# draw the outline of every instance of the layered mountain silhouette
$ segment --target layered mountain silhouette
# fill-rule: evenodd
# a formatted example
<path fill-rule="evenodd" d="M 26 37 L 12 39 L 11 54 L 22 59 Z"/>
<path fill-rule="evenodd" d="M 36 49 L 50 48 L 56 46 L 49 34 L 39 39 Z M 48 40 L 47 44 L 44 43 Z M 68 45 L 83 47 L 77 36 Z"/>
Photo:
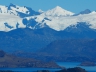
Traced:
<path fill-rule="evenodd" d="M 49 44 L 51 42 L 55 40 L 59 40 L 70 39 L 95 39 L 96 37 L 96 31 L 94 29 L 90 29 L 87 25 L 86 27 L 86 24 L 82 23 L 83 24 L 78 24 L 78 25 L 74 27 L 75 26 L 70 26 L 70 27 L 62 31 L 57 31 L 52 29 L 47 26 L 45 28 L 37 29 L 33 30 L 28 28 L 23 29 L 19 28 L 15 30 L 13 30 L 9 32 L 2 32 L 1 30 L 0 35 L 0 40 L 1 40 L 0 44 L 0 48 L 8 52 L 18 51 L 31 52 L 37 51 L 37 50 L 42 48 Z"/>
<path fill-rule="evenodd" d="M 57 6 L 54 8 L 47 11 L 34 11 L 32 8 L 24 6 L 20 6 L 12 4 L 11 4 L 8 6 L 0 5 L 0 49 L 10 53 L 18 52 L 22 52 L 26 53 L 36 52 L 36 54 L 31 56 L 37 58 L 42 57 L 39 59 L 43 59 L 42 58 L 46 60 L 46 59 L 53 60 L 62 61 L 63 57 L 64 59 L 64 61 L 76 61 L 73 59 L 81 58 L 80 62 L 81 61 L 85 58 L 84 60 L 91 60 L 95 57 L 93 56 L 95 53 L 95 48 L 96 30 L 96 13 L 95 11 L 91 11 L 88 9 L 77 14 L 74 13 L 66 10 L 59 6 Z M 47 56 L 48 58 L 44 57 Z M 42 55 L 46 54 L 45 55 L 45 56 Z M 39 55 L 40 53 L 40 56 Z M 90 55 L 87 55 L 88 54 Z M 29 56 L 30 58 L 30 55 Z M 36 55 L 38 56 L 35 56 Z"/>
<path fill-rule="evenodd" d="M 47 61 L 71 61 L 75 62 L 73 61 L 77 62 L 78 60 L 78 62 L 87 61 L 94 61 L 95 62 L 96 61 L 96 57 L 94 56 L 96 53 L 96 46 L 95 48 L 96 43 L 96 39 L 68 39 L 64 40 L 58 40 L 54 41 L 45 47 L 41 49 L 35 54 L 32 56 L 35 58 Z M 29 56 L 31 57 L 30 54 Z"/>

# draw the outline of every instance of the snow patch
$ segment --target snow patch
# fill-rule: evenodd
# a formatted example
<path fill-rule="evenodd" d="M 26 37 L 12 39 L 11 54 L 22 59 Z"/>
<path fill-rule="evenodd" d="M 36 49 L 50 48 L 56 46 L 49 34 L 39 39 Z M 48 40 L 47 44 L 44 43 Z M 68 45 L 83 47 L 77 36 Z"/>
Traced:
<path fill-rule="evenodd" d="M 17 29 L 16 25 L 18 24 L 16 23 L 19 23 L 18 28 L 25 28 L 25 26 L 22 22 L 22 18 L 18 17 L 19 16 L 10 15 L 6 14 L 8 15 L 2 14 L 0 14 L 0 31 L 6 31 L 7 32 L 14 29 Z M 14 28 L 7 28 L 9 27 L 5 26 L 5 23 L 6 23 L 11 26 Z"/>

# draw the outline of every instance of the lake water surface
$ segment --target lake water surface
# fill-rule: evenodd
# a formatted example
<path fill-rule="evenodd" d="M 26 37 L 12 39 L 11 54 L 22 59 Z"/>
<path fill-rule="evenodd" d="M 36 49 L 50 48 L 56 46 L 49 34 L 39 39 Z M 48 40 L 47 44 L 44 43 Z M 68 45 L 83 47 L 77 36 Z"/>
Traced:
<path fill-rule="evenodd" d="M 53 72 L 56 71 L 60 70 L 61 69 L 57 69 L 45 68 L 0 68 L 0 70 L 6 70 L 4 71 L 9 70 L 17 72 L 32 72 L 40 70 L 49 70 Z"/>
<path fill-rule="evenodd" d="M 88 71 L 89 72 L 96 72 L 96 66 L 79 66 L 80 64 L 80 62 L 57 62 L 58 65 L 63 66 L 67 68 L 80 67 Z"/>
<path fill-rule="evenodd" d="M 58 65 L 63 66 L 67 68 L 79 67 L 83 68 L 89 72 L 96 72 L 96 66 L 79 66 L 80 64 L 80 62 L 57 62 Z M 0 70 L 10 70 L 14 71 L 18 72 L 16 71 L 25 72 L 31 72 L 39 70 L 49 70 L 53 72 L 54 71 L 60 70 L 61 69 L 57 69 L 43 68 L 0 68 Z"/>

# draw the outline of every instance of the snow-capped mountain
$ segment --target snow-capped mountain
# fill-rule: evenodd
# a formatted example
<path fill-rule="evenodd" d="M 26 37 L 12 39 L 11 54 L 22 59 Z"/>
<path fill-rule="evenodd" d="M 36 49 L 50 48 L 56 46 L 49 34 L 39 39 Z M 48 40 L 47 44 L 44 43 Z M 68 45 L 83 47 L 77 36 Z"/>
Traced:
<path fill-rule="evenodd" d="M 44 11 L 40 10 L 37 12 L 28 7 L 24 6 L 22 7 L 17 5 L 11 4 L 8 6 L 6 6 L 0 5 L 0 31 L 8 31 L 6 32 L 19 28 L 25 28 L 38 29 L 46 27 L 46 26 L 51 28 L 57 31 L 65 30 L 67 28 L 71 26 L 75 26 L 76 28 L 77 24 L 78 24 L 83 22 L 87 24 L 85 25 L 87 25 L 92 29 L 96 29 L 96 12 L 94 11 L 91 12 L 91 11 L 87 9 L 88 10 L 83 11 L 76 15 L 75 13 L 68 11 L 58 6 L 57 6 L 54 8 L 47 11 Z"/>
<path fill-rule="evenodd" d="M 78 15 L 77 15 L 72 12 L 66 10 L 58 6 L 50 10 L 46 11 L 39 10 L 39 12 L 37 12 L 28 7 L 24 6 L 23 7 L 12 4 L 8 5 L 10 6 L 6 6 L 0 5 L 0 48 L 2 48 L 2 49 L 10 52 L 12 51 L 16 51 L 20 50 L 26 52 L 26 51 L 30 52 L 35 51 L 40 48 L 42 48 L 49 44 L 51 42 L 55 40 L 71 39 L 78 38 L 89 38 L 93 39 L 94 37 L 96 40 L 96 11 L 89 12 L 91 11 L 87 10 L 86 10 L 82 12 L 78 13 Z"/>
<path fill-rule="evenodd" d="M 17 5 L 15 5 L 11 3 L 9 4 L 11 5 L 7 6 L 0 5 L 0 14 L 5 14 L 18 16 L 23 17 L 35 15 L 41 14 L 40 13 L 35 11 L 30 8 L 25 6 L 21 7 Z"/>
<path fill-rule="evenodd" d="M 66 10 L 60 7 L 61 6 L 56 6 L 56 7 L 43 13 L 42 15 L 49 16 L 57 17 L 68 16 L 74 15 L 74 13 Z"/>
<path fill-rule="evenodd" d="M 43 14 L 36 16 L 32 17 L 30 17 L 34 19 L 35 17 L 35 21 L 41 25 L 43 28 L 45 23 L 46 25 L 50 26 L 49 27 L 55 30 L 60 31 L 65 29 L 70 26 L 75 25 L 75 27 L 78 23 L 83 22 L 85 22 L 89 27 L 93 29 L 96 29 L 96 12 L 93 11 L 93 12 L 86 14 L 82 14 L 75 16 L 65 16 L 61 17 L 57 16 L 56 17 L 52 16 L 47 16 Z M 90 25 L 91 26 L 89 26 L 89 25 Z"/>
<path fill-rule="evenodd" d="M 44 11 L 40 9 L 39 8 L 38 12 L 43 13 L 44 13 Z"/>
<path fill-rule="evenodd" d="M 11 10 L 24 13 L 25 14 L 29 14 L 30 13 L 28 9 L 27 10 L 26 6 L 22 7 L 15 5 L 11 3 L 8 7 L 8 10 Z"/>

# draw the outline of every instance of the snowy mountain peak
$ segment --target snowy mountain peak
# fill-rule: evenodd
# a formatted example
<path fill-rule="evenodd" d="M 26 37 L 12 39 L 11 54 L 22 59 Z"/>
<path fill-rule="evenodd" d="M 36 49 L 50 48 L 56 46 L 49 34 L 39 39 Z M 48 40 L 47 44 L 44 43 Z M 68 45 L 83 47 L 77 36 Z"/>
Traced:
<path fill-rule="evenodd" d="M 40 9 L 39 8 L 38 12 L 43 13 L 44 11 Z"/>
<path fill-rule="evenodd" d="M 62 10 L 65 11 L 63 10 L 68 11 L 59 6 L 56 6 L 56 7 L 52 9 L 57 10 Z"/>
<path fill-rule="evenodd" d="M 8 12 L 7 9 L 7 7 L 2 5 L 0 5 L 0 15 L 2 13 L 3 14 Z"/>
<path fill-rule="evenodd" d="M 96 11 L 94 11 L 90 13 L 90 10 L 87 9 L 87 10 L 80 12 L 83 14 L 77 15 L 72 15 L 75 14 L 71 12 L 66 10 L 59 6 L 57 6 L 54 8 L 47 11 L 44 11 L 44 12 L 41 10 L 38 11 L 40 12 L 37 12 L 33 10 L 32 9 L 32 8 L 24 6 L 20 7 L 22 6 L 15 5 L 11 3 L 9 6 L 6 6 L 0 5 L 0 31 L 9 31 L 19 28 L 25 28 L 27 27 L 33 29 L 37 29 L 42 28 L 47 26 L 55 30 L 59 31 L 64 30 L 68 27 L 73 26 L 75 26 L 80 23 L 85 23 L 89 25 L 90 23 L 90 26 L 89 27 L 93 29 L 96 29 Z M 43 13 L 40 13 L 41 12 Z"/>
<path fill-rule="evenodd" d="M 21 13 L 19 12 L 26 14 L 28 13 L 27 10 L 28 12 L 28 9 L 23 7 L 18 6 L 11 3 L 9 4 L 11 5 L 7 6 L 0 5 L 0 14 L 15 15 L 16 16 L 20 15 L 18 13 L 18 12 Z M 26 12 L 27 12 L 27 13 L 26 13 Z"/>
<path fill-rule="evenodd" d="M 57 6 L 53 9 L 56 9 L 58 10 L 61 9 L 59 10 L 64 9 L 59 6 Z"/>
<path fill-rule="evenodd" d="M 29 14 L 29 10 L 25 7 L 24 6 L 22 7 L 15 5 L 11 3 L 10 4 L 8 7 L 8 10 L 11 10 L 24 13 L 25 14 Z"/>
<path fill-rule="evenodd" d="M 96 11 L 92 11 L 91 14 L 96 14 Z"/>
<path fill-rule="evenodd" d="M 56 16 L 54 17 L 59 16 L 57 17 L 69 16 L 73 15 L 74 13 L 71 12 L 64 9 L 59 6 L 56 6 L 56 7 L 52 9 L 45 12 L 44 13 L 43 15 L 50 16 Z"/>
<path fill-rule="evenodd" d="M 21 18 L 26 17 L 35 15 L 39 15 L 40 13 L 33 10 L 32 9 L 32 8 L 24 6 L 19 6 L 11 3 L 9 4 L 11 5 L 7 6 L 0 5 L 0 14 L 14 15 L 16 16 L 23 17 Z"/>

